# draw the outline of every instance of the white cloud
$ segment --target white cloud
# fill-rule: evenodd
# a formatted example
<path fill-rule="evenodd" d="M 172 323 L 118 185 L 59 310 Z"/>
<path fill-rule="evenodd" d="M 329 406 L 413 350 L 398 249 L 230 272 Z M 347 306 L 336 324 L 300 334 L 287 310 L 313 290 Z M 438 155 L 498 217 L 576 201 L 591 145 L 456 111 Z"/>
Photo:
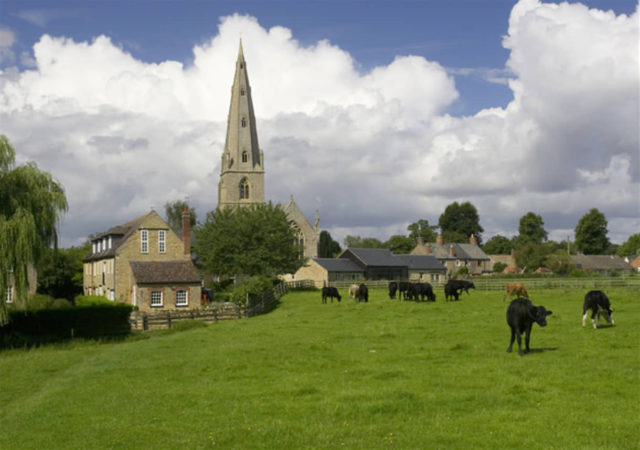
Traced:
<path fill-rule="evenodd" d="M 406 231 L 407 224 L 423 217 L 435 223 L 447 203 L 471 200 L 478 208 L 486 236 L 516 228 L 519 217 L 531 210 L 542 215 L 552 236 L 570 229 L 593 206 L 607 214 L 611 239 L 620 242 L 628 237 L 629 217 L 640 215 L 638 204 L 638 18 L 594 11 L 578 4 L 545 5 L 535 1 L 523 1 L 514 6 L 504 44 L 511 52 L 507 67 L 515 100 L 505 108 L 486 109 L 471 117 L 455 118 L 441 113 L 458 95 L 452 78 L 439 63 L 415 56 L 398 57 L 391 63 L 361 74 L 349 53 L 325 40 L 305 48 L 284 27 L 262 28 L 255 18 L 237 15 L 222 18 L 217 35 L 194 49 L 193 64 L 186 67 L 174 60 L 152 65 L 137 60 L 104 35 L 86 43 L 44 35 L 33 49 L 34 69 L 0 77 L 0 121 L 22 160 L 34 160 L 66 186 L 71 209 L 61 229 L 65 245 L 81 242 L 86 236 L 138 216 L 152 206 L 161 211 L 166 201 L 188 197 L 202 218 L 216 206 L 220 156 L 224 143 L 229 94 L 241 34 L 258 122 L 259 139 L 266 156 L 266 197 L 282 203 L 292 194 L 311 219 L 318 208 L 322 226 L 340 241 L 347 233 L 384 238 Z"/>
<path fill-rule="evenodd" d="M 0 64 L 12 62 L 15 57 L 14 53 L 12 48 L 15 43 L 15 34 L 10 29 L 4 28 L 0 28 Z"/>

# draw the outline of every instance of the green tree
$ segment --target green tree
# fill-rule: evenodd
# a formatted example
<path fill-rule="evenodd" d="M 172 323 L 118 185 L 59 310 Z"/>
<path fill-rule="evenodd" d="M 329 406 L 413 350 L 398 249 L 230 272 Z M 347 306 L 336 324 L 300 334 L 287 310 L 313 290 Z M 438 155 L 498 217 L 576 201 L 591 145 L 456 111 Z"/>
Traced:
<path fill-rule="evenodd" d="M 9 285 L 10 276 L 13 276 L 17 302 L 26 303 L 27 291 L 27 267 L 32 264 L 37 266 L 44 252 L 51 246 L 57 247 L 57 226 L 61 214 L 67 210 L 68 206 L 62 185 L 55 181 L 49 173 L 39 170 L 36 164 L 31 162 L 15 168 L 15 151 L 6 137 L 0 134 L 0 324 L 5 323 L 7 319 L 4 293 Z"/>
<path fill-rule="evenodd" d="M 492 255 L 509 254 L 513 248 L 511 240 L 506 237 L 499 235 L 494 236 L 485 243 L 483 247 L 484 252 Z"/>
<path fill-rule="evenodd" d="M 322 230 L 319 236 L 318 247 L 318 257 L 323 258 L 332 258 L 338 255 L 341 251 L 340 244 L 333 239 L 328 231 Z"/>
<path fill-rule="evenodd" d="M 544 223 L 542 217 L 532 212 L 529 212 L 520 218 L 519 227 L 518 246 L 523 245 L 528 242 L 539 243 L 546 241 L 548 235 L 546 230 L 544 228 Z"/>
<path fill-rule="evenodd" d="M 454 202 L 446 207 L 439 219 L 439 225 L 444 242 L 467 242 L 472 234 L 477 238 L 479 244 L 481 244 L 481 233 L 484 231 L 479 222 L 479 217 L 476 207 L 469 202 L 460 203 Z"/>
<path fill-rule="evenodd" d="M 286 214 L 280 206 L 275 206 L 270 202 L 266 204 L 243 207 L 217 209 L 208 213 L 205 223 L 195 228 L 196 250 L 202 267 L 208 272 L 222 276 L 243 275 L 247 276 L 262 275 L 272 277 L 282 273 L 293 273 L 305 262 L 300 259 L 300 247 L 294 243 L 296 237 Z"/>
<path fill-rule="evenodd" d="M 640 233 L 637 233 L 630 236 L 623 244 L 618 247 L 616 254 L 621 257 L 636 255 L 640 252 Z"/>
<path fill-rule="evenodd" d="M 529 243 L 514 251 L 514 256 L 517 266 L 522 268 L 527 272 L 531 272 L 542 266 L 545 266 L 547 256 L 552 251 L 549 247 L 542 244 L 533 243 Z"/>
<path fill-rule="evenodd" d="M 575 264 L 566 250 L 559 249 L 554 252 L 548 255 L 546 259 L 546 267 L 547 267 L 556 274 L 561 275 L 566 275 L 570 273 L 576 267 Z"/>
<path fill-rule="evenodd" d="M 575 243 L 578 249 L 585 254 L 603 254 L 611 245 L 608 238 L 607 221 L 605 215 L 595 208 L 593 208 L 580 219 L 575 229 Z"/>
<path fill-rule="evenodd" d="M 366 238 L 362 238 L 358 236 L 347 235 L 343 242 L 346 248 L 384 248 L 384 244 L 376 238 L 372 238 L 370 237 Z"/>
<path fill-rule="evenodd" d="M 418 238 L 422 238 L 423 242 L 435 242 L 437 235 L 437 226 L 431 226 L 427 219 L 421 219 L 411 224 L 406 228 L 410 232 L 408 237 L 413 240 L 414 244 L 418 242 Z"/>
<path fill-rule="evenodd" d="M 397 254 L 409 254 L 416 246 L 416 241 L 407 236 L 399 235 L 393 235 L 389 240 L 384 243 L 384 247 L 388 248 Z"/>
<path fill-rule="evenodd" d="M 195 226 L 197 221 L 196 211 L 188 205 L 185 201 L 177 200 L 178 201 L 168 202 L 165 205 L 165 213 L 167 218 L 167 222 L 171 229 L 180 237 L 182 233 L 182 215 L 185 208 L 186 208 L 190 216 L 190 225 L 192 230 Z"/>
<path fill-rule="evenodd" d="M 80 247 L 73 247 L 66 249 L 48 249 L 45 253 L 38 266 L 38 293 L 49 295 L 54 298 L 64 298 L 72 302 L 76 296 L 82 294 L 83 280 L 83 264 L 82 260 L 88 252 L 90 248 L 90 244 L 88 243 Z"/>

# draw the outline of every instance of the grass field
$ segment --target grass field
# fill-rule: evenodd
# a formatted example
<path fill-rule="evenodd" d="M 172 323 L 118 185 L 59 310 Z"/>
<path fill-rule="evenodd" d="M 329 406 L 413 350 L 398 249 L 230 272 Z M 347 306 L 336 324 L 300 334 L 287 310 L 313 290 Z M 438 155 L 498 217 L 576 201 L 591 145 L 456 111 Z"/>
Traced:
<path fill-rule="evenodd" d="M 533 326 L 530 355 L 506 354 L 509 334 L 501 292 L 472 292 L 458 302 L 444 303 L 441 290 L 436 303 L 391 302 L 382 290 L 371 290 L 369 304 L 355 304 L 350 300 L 322 305 L 319 292 L 296 292 L 286 295 L 277 309 L 264 316 L 220 323 L 176 333 L 154 332 L 115 343 L 76 342 L 36 349 L 0 351 L 0 448 L 404 448 L 640 448 L 640 292 L 616 287 L 607 291 L 614 307 L 616 327 L 581 328 L 582 290 L 532 291 L 532 301 L 553 311 L 546 328 Z"/>

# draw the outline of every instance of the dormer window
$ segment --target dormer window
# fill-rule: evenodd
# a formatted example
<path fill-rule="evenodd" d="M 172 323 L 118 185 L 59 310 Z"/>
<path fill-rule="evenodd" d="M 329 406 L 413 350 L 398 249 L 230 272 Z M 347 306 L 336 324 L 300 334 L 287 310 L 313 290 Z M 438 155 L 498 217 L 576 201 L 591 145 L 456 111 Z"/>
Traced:
<path fill-rule="evenodd" d="M 94 253 L 94 255 L 97 251 L 97 246 L 95 242 L 92 245 L 92 253 Z"/>
<path fill-rule="evenodd" d="M 97 251 L 99 254 L 102 250 L 101 249 L 101 241 L 98 241 L 97 244 Z"/>

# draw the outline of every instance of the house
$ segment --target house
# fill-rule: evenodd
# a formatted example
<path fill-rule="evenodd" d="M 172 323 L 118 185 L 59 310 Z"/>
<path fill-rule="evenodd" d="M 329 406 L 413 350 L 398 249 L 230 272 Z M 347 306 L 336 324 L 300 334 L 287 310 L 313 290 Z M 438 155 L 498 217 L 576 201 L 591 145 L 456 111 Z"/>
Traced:
<path fill-rule="evenodd" d="M 182 239 L 175 234 L 161 217 L 154 210 L 125 224 L 116 226 L 93 237 L 91 250 L 83 260 L 83 290 L 85 295 L 102 295 L 111 300 L 131 304 L 146 312 L 161 310 L 200 308 L 201 280 L 191 260 L 191 255 L 189 213 L 185 210 L 183 217 Z"/>
<path fill-rule="evenodd" d="M 633 267 L 633 269 L 637 271 L 638 272 L 640 272 L 640 255 L 631 260 L 629 264 Z"/>
<path fill-rule="evenodd" d="M 430 255 L 396 255 L 387 249 L 357 248 L 350 248 L 343 251 L 339 258 L 314 258 L 310 260 L 293 275 L 286 277 L 284 281 L 313 280 L 317 287 L 327 286 L 336 282 L 352 283 L 356 284 L 366 280 L 389 280 L 432 281 L 443 281 L 446 273 L 445 267 L 434 257 Z"/>
<path fill-rule="evenodd" d="M 475 236 L 471 235 L 469 243 L 454 243 L 444 244 L 442 236 L 439 235 L 435 243 L 424 243 L 420 237 L 416 246 L 411 253 L 413 255 L 432 255 L 442 264 L 446 267 L 447 276 L 450 277 L 462 267 L 467 267 L 470 275 L 479 275 L 483 273 L 491 272 L 492 264 L 491 260 L 478 245 Z"/>
<path fill-rule="evenodd" d="M 608 274 L 612 272 L 625 273 L 631 273 L 633 269 L 632 265 L 624 261 L 623 258 L 613 255 L 589 255 L 579 254 L 570 256 L 577 268 L 589 272 L 594 272 L 602 274 Z"/>
<path fill-rule="evenodd" d="M 27 264 L 27 296 L 35 295 L 37 288 L 37 272 L 33 264 Z M 14 278 L 13 273 L 9 272 L 9 284 L 6 291 L 5 296 L 5 303 L 9 304 L 14 303 L 16 297 L 15 282 Z"/>
<path fill-rule="evenodd" d="M 333 282 L 344 282 L 359 283 L 365 279 L 365 270 L 348 259 L 326 258 L 312 258 L 292 276 L 291 275 L 283 277 L 284 281 L 312 280 L 317 288 L 327 286 Z"/>

